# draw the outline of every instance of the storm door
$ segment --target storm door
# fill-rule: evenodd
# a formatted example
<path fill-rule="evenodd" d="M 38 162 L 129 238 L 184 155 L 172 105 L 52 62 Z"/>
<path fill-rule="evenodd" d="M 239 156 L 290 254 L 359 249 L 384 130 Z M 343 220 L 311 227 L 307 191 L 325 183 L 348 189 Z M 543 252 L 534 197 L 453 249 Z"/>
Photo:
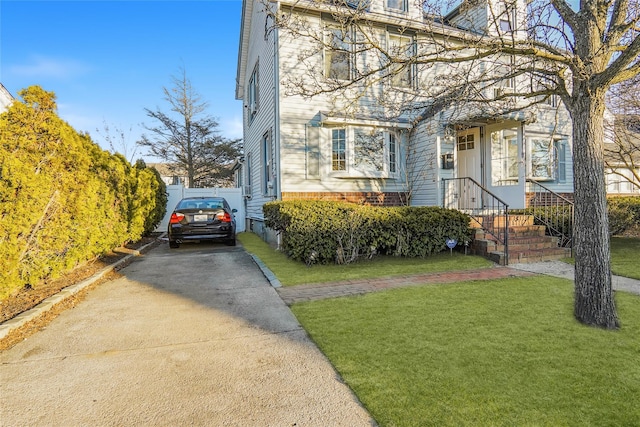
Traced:
<path fill-rule="evenodd" d="M 505 129 L 504 125 L 487 126 L 487 156 L 488 160 L 487 177 L 487 188 L 500 199 L 507 203 L 510 209 L 521 209 L 525 207 L 525 174 L 522 137 L 522 126 L 518 124 Z"/>

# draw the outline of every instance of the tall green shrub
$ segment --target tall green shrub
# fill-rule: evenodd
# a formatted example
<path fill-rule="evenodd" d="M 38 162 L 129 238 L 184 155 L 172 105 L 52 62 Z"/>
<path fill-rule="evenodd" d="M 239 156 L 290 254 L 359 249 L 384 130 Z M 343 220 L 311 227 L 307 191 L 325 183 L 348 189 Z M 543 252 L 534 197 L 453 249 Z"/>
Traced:
<path fill-rule="evenodd" d="M 152 171 L 134 168 L 121 156 L 110 154 L 91 141 L 88 135 L 79 133 L 56 115 L 55 94 L 34 86 L 20 92 L 23 102 L 15 101 L 6 112 L 0 115 L 0 299 L 26 285 L 36 286 L 44 279 L 55 276 L 74 267 L 79 263 L 106 252 L 127 241 L 139 239 L 142 234 L 151 229 L 150 217 L 158 223 L 158 197 L 161 181 Z"/>

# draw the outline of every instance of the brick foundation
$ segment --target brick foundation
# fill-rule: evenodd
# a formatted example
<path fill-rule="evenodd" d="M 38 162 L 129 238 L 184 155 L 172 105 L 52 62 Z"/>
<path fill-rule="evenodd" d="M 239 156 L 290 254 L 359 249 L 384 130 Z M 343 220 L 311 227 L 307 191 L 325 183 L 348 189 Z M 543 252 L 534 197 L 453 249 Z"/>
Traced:
<path fill-rule="evenodd" d="M 282 201 L 293 200 L 321 200 L 338 201 L 377 206 L 400 206 L 407 205 L 408 196 L 406 192 L 282 192 Z"/>

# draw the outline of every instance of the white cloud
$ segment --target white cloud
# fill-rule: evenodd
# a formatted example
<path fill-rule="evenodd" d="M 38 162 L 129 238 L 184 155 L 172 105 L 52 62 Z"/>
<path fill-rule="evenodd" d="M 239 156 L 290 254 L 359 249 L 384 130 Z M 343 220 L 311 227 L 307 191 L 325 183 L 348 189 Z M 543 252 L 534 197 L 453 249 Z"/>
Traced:
<path fill-rule="evenodd" d="M 70 59 L 53 58 L 40 55 L 32 55 L 26 64 L 14 65 L 9 68 L 12 73 L 26 77 L 51 78 L 64 79 L 78 76 L 86 73 L 91 69 L 88 65 L 76 60 Z"/>

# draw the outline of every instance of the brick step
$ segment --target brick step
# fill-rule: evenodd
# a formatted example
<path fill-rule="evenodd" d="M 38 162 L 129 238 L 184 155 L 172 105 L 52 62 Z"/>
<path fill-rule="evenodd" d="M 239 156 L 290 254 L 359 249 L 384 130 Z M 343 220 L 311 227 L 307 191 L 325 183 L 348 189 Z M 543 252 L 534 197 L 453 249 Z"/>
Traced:
<path fill-rule="evenodd" d="M 539 244 L 545 244 L 547 243 L 553 246 L 557 246 L 558 241 L 558 237 L 545 235 L 525 236 L 516 236 L 509 234 L 509 245 L 523 245 L 530 244 L 534 245 Z M 487 236 L 482 239 L 474 239 L 480 241 L 490 241 L 495 243 L 499 242 L 492 236 Z"/>
<path fill-rule="evenodd" d="M 471 228 L 478 228 L 482 227 L 477 223 L 479 223 L 486 228 L 495 228 L 504 227 L 506 221 L 504 215 L 498 216 L 475 216 L 473 221 L 471 221 Z M 530 215 L 510 215 L 508 223 L 510 227 L 513 226 L 526 226 L 534 224 L 534 217 Z"/>
<path fill-rule="evenodd" d="M 508 227 L 508 234 L 510 238 L 515 237 L 541 236 L 545 235 L 546 228 L 544 225 L 532 225 L 528 226 Z M 505 233 L 499 232 L 498 233 L 499 236 L 501 236 Z"/>
<path fill-rule="evenodd" d="M 508 235 L 510 240 L 516 238 L 527 238 L 544 237 L 546 236 L 545 232 L 546 230 L 545 226 L 541 225 L 533 225 L 535 226 L 513 227 L 508 228 Z M 485 231 L 480 229 L 476 229 L 474 233 L 474 239 L 479 240 L 496 240 L 496 237 Z M 502 231 L 497 231 L 497 236 L 501 239 L 504 234 Z"/>
<path fill-rule="evenodd" d="M 566 248 L 557 247 L 555 248 L 550 248 L 534 250 L 520 251 L 515 251 L 510 248 L 509 264 L 539 262 L 563 259 L 571 256 L 571 248 Z M 504 265 L 504 252 L 498 251 L 488 253 L 489 258 L 500 265 Z"/>

